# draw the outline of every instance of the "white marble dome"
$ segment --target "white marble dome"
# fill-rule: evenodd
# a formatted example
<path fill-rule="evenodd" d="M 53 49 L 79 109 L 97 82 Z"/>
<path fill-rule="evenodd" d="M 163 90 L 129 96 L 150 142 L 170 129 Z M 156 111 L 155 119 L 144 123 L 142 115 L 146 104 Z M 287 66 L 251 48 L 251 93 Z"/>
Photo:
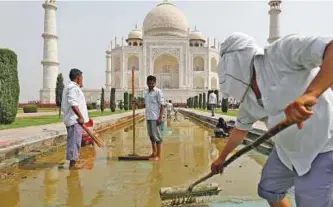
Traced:
<path fill-rule="evenodd" d="M 188 28 L 189 28 L 187 19 L 185 15 L 174 5 L 168 1 L 164 1 L 158 5 L 147 14 L 144 20 L 143 25 L 143 31 L 144 35 L 153 36 L 172 36 L 187 37 L 188 33 Z"/>
<path fill-rule="evenodd" d="M 142 39 L 142 31 L 140 29 L 136 28 L 132 30 L 128 35 L 128 40 L 133 39 Z"/>
<path fill-rule="evenodd" d="M 191 40 L 200 40 L 205 42 L 206 40 L 205 36 L 198 30 L 195 28 L 195 30 L 190 33 L 189 38 Z"/>

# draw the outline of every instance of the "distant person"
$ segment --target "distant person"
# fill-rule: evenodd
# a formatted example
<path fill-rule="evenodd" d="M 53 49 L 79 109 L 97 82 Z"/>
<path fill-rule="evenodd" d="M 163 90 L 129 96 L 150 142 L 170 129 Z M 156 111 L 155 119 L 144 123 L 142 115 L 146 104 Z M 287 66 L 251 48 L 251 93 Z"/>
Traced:
<path fill-rule="evenodd" d="M 215 115 L 215 109 L 217 102 L 217 97 L 215 93 L 210 93 L 209 98 L 209 103 L 208 101 L 210 109 L 212 113 L 213 118 Z"/>
<path fill-rule="evenodd" d="M 145 108 L 146 114 L 147 126 L 148 134 L 150 138 L 152 146 L 152 152 L 151 157 L 150 155 L 151 160 L 156 160 L 156 161 L 160 159 L 161 153 L 162 136 L 161 131 L 159 125 L 162 124 L 164 111 L 164 96 L 162 92 L 159 88 L 156 87 L 156 77 L 151 75 L 147 77 L 147 83 L 148 89 L 145 94 L 145 102 L 146 110 Z"/>
<path fill-rule="evenodd" d="M 70 161 L 69 166 L 70 169 L 77 169 L 82 168 L 77 161 L 79 159 L 81 143 L 82 139 L 82 127 L 80 126 L 89 121 L 89 119 L 85 97 L 81 89 L 83 85 L 83 77 L 82 72 L 78 69 L 75 68 L 70 71 L 69 75 L 70 81 L 64 89 L 62 96 L 62 102 L 61 107 L 64 114 L 64 123 L 67 129 L 67 148 L 66 159 Z"/>
<path fill-rule="evenodd" d="M 228 135 L 228 127 L 225 121 L 221 116 L 218 120 L 218 122 L 216 126 L 214 131 L 215 133 L 215 137 L 227 137 Z"/>
<path fill-rule="evenodd" d="M 173 105 L 171 100 L 168 100 L 170 101 L 166 104 L 167 110 L 167 118 L 171 118 L 171 113 L 174 109 Z"/>

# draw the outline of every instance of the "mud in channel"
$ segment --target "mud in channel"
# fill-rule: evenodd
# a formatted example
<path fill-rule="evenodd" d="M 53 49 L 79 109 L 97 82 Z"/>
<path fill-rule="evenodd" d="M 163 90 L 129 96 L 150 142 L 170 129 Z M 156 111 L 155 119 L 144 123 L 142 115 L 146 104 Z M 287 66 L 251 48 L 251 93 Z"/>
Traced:
<path fill-rule="evenodd" d="M 192 182 L 209 172 L 210 165 L 216 158 L 226 144 L 226 140 L 212 138 L 213 132 L 196 124 L 182 116 L 178 115 L 178 120 L 171 119 L 166 122 L 164 132 L 164 141 L 162 151 L 162 159 L 158 161 L 117 161 L 114 157 L 127 155 L 132 153 L 132 126 L 114 131 L 104 132 L 101 136 L 105 142 L 105 148 L 83 147 L 81 153 L 81 158 L 85 162 L 83 170 L 68 170 L 68 164 L 65 160 L 65 147 L 55 152 L 37 159 L 1 174 L 0 185 L 0 197 L 1 207 L 27 207 L 31 206 L 38 207 L 64 206 L 69 207 L 115 206 L 124 207 L 156 207 L 161 206 L 159 191 L 161 187 L 176 186 L 182 186 L 186 187 Z M 265 157 L 255 152 L 251 152 L 233 163 L 226 169 L 223 175 L 217 175 L 205 183 L 215 182 L 219 184 L 222 190 L 219 196 L 215 196 L 206 203 L 196 205 L 201 206 L 219 207 L 224 206 L 236 207 L 269 206 L 257 196 L 257 187 L 262 167 L 265 161 Z M 151 147 L 147 134 L 145 120 L 136 124 L 136 153 L 140 155 L 150 155 Z"/>

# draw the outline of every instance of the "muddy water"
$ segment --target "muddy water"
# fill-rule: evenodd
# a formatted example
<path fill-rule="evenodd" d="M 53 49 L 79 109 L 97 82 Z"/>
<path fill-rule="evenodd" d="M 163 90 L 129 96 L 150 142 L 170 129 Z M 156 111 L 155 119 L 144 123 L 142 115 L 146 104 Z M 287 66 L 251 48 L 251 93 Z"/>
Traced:
<path fill-rule="evenodd" d="M 114 131 L 109 131 L 102 134 L 106 144 L 105 149 L 86 147 L 82 149 L 81 157 L 85 164 L 85 169 L 77 171 L 69 171 L 66 163 L 64 168 L 58 167 L 60 163 L 65 162 L 64 157 L 65 149 L 60 149 L 56 152 L 40 158 L 34 161 L 10 170 L 6 177 L 0 180 L 0 207 L 25 206 L 44 207 L 65 206 L 71 207 L 96 206 L 147 207 L 160 207 L 159 188 L 170 186 L 186 186 L 209 171 L 209 166 L 226 144 L 223 139 L 211 139 L 212 132 L 195 124 L 179 115 L 178 121 L 171 120 L 167 122 L 164 132 L 164 139 L 162 160 L 158 162 L 154 161 L 118 161 L 114 159 L 116 156 L 125 155 L 132 153 L 132 127 L 125 128 Z M 223 176 L 218 175 L 207 181 L 219 183 L 223 190 L 219 196 L 210 201 L 206 206 L 218 207 L 225 206 L 236 207 L 269 206 L 256 196 L 256 187 L 265 158 L 253 152 L 239 159 L 226 170 Z M 149 155 L 151 151 L 146 129 L 145 122 L 136 124 L 136 153 L 142 155 Z"/>

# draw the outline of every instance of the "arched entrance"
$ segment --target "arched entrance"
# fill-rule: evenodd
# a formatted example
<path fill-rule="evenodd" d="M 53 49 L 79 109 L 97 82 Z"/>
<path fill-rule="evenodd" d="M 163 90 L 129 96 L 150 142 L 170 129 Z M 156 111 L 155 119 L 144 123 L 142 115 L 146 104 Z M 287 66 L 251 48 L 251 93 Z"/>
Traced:
<path fill-rule="evenodd" d="M 200 76 L 196 76 L 194 79 L 193 87 L 196 89 L 204 89 L 204 78 Z"/>
<path fill-rule="evenodd" d="M 179 88 L 179 66 L 178 61 L 176 57 L 169 55 L 165 54 L 156 58 L 154 62 L 154 76 L 156 76 L 157 80 L 157 86 L 162 89 L 166 89 Z"/>
<path fill-rule="evenodd" d="M 217 83 L 217 79 L 214 77 L 212 77 L 211 80 L 211 89 L 218 89 Z"/>

